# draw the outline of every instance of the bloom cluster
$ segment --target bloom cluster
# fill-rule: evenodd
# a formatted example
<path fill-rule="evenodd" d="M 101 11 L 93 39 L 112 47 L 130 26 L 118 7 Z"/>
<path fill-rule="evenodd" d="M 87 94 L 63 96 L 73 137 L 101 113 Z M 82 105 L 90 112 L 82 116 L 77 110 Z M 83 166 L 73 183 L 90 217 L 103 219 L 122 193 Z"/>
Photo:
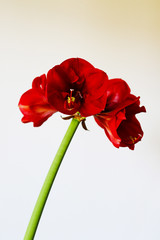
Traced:
<path fill-rule="evenodd" d="M 79 117 L 79 119 L 85 119 L 86 117 L 93 116 L 97 124 L 104 129 L 105 133 L 114 146 L 118 148 L 120 147 L 128 147 L 133 150 L 135 144 L 144 136 L 139 122 L 135 116 L 138 113 L 146 111 L 144 106 L 140 107 L 139 97 L 132 95 L 129 87 L 125 81 L 117 78 L 109 80 L 107 74 L 103 71 L 96 68 L 84 59 L 78 58 L 72 58 L 66 60 L 59 65 L 54 66 L 53 68 L 49 70 L 47 76 L 45 74 L 34 79 L 32 83 L 32 88 L 30 89 L 21 96 L 19 103 L 19 107 L 23 115 L 22 122 L 24 123 L 33 122 L 34 127 L 40 126 L 53 114 L 58 111 L 64 114 L 66 114 L 72 117 Z"/>

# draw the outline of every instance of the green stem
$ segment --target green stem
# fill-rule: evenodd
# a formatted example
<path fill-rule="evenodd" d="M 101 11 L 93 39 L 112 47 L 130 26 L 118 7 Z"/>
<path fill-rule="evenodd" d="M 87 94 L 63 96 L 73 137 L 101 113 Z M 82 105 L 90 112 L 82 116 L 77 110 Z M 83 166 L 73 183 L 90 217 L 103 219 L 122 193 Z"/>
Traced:
<path fill-rule="evenodd" d="M 72 119 L 72 120 L 66 133 L 63 139 L 59 148 L 52 164 L 47 175 L 44 183 L 38 198 L 34 209 L 24 237 L 24 240 L 31 240 L 34 238 L 39 221 L 45 205 L 47 199 L 51 188 L 59 168 L 63 158 L 69 145 L 76 130 L 80 122 L 80 121 L 76 119 Z"/>

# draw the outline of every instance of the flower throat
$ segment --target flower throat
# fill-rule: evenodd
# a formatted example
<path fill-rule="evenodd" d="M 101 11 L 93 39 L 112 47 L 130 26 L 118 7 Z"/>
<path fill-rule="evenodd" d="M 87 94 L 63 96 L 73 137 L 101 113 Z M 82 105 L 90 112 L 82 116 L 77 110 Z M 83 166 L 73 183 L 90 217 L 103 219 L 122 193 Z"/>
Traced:
<path fill-rule="evenodd" d="M 70 89 L 68 94 L 67 95 L 66 99 L 64 103 L 64 108 L 70 111 L 71 111 L 75 109 L 75 110 L 81 105 L 81 101 L 83 98 L 80 92 L 81 91 L 75 91 L 74 89 Z"/>

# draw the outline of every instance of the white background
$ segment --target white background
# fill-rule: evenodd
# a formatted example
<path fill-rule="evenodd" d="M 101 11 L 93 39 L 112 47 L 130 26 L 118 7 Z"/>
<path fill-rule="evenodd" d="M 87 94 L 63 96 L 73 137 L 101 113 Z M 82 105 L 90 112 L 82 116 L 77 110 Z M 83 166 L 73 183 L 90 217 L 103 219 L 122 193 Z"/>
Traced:
<path fill-rule="evenodd" d="M 70 122 L 62 120 L 60 112 L 54 115 L 39 128 L 33 128 L 32 124 L 21 124 L 22 115 L 17 107 L 20 96 L 31 87 L 32 80 L 37 76 L 47 72 L 50 68 L 70 57 L 81 57 L 91 62 L 94 66 L 103 70 L 108 74 L 109 78 L 123 78 L 129 85 L 136 96 L 141 96 L 141 104 L 146 106 L 147 113 L 139 114 L 138 118 L 144 131 L 144 138 L 136 146 L 134 151 L 124 148 L 116 149 L 107 138 L 102 130 L 94 121 L 92 117 L 87 119 L 88 132 L 79 127 L 64 159 L 49 197 L 34 240 L 92 240 L 160 240 L 160 234 L 160 129 L 160 72 L 159 67 L 160 45 L 160 4 L 158 0 L 115 0 L 111 1 L 103 0 L 71 0 L 41 1 L 36 0 L 20 1 L 16 0 L 10 1 L 1 1 L 0 14 L 1 35 L 0 40 L 0 77 L 1 89 L 0 100 L 1 105 L 0 148 L 0 240 L 22 240 L 35 203 L 44 180 L 55 154 Z"/>

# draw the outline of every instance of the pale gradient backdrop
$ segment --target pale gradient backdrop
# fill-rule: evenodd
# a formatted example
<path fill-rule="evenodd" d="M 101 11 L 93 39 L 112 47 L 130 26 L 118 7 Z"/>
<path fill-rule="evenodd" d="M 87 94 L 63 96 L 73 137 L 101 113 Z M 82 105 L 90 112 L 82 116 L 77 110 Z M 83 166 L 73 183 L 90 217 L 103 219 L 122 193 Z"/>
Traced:
<path fill-rule="evenodd" d="M 109 78 L 123 78 L 130 86 L 134 95 L 141 96 L 141 103 L 146 106 L 147 112 L 138 116 L 145 134 L 143 140 L 137 144 L 134 152 L 126 148 L 117 149 L 110 143 L 103 131 L 94 121 L 91 116 L 87 121 L 88 132 L 79 127 L 62 164 L 50 194 L 34 240 L 107 240 L 160 240 L 160 117 L 160 28 L 160 2 L 156 0 L 78 0 L 51 0 L 42 1 L 34 0 L 23 1 L 13 0 L 0 1 L 0 44 L 1 92 L 0 97 L 1 101 L 0 176 L 0 240 L 22 240 L 36 200 L 53 158 L 69 123 L 60 118 L 61 114 L 57 113 L 53 116 L 39 128 L 33 128 L 31 124 L 22 124 L 20 120 L 22 116 L 17 106 L 21 94 L 30 88 L 33 78 L 47 72 L 50 68 L 68 58 L 73 57 L 81 57 L 91 62 L 94 66 L 103 70 L 108 74 Z"/>

